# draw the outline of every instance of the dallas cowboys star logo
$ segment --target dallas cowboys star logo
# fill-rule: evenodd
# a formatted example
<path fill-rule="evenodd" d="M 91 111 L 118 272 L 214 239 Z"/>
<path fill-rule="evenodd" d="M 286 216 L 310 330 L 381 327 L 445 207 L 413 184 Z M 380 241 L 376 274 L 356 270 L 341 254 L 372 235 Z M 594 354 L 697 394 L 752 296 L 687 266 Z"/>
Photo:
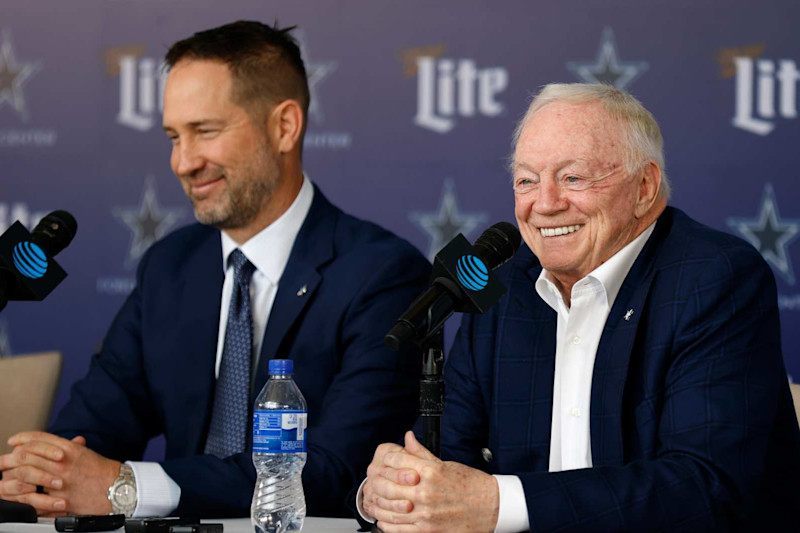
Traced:
<path fill-rule="evenodd" d="M 460 232 L 468 238 L 470 233 L 477 227 L 485 222 L 488 218 L 486 213 L 461 213 L 458 208 L 455 190 L 455 185 L 453 179 L 447 179 L 444 183 L 440 205 L 438 211 L 433 213 L 412 212 L 409 216 L 410 220 L 429 235 L 430 243 L 427 258 L 432 261 L 438 252 Z"/>
<path fill-rule="evenodd" d="M 754 219 L 740 218 L 729 218 L 727 224 L 736 230 L 761 253 L 764 258 L 790 285 L 794 285 L 795 281 L 791 259 L 787 251 L 788 245 L 800 234 L 800 219 L 785 219 L 780 217 L 774 191 L 771 184 L 767 182 L 763 195 L 759 215 Z"/>
<path fill-rule="evenodd" d="M 155 187 L 155 180 L 151 175 L 146 178 L 140 206 L 131 208 L 117 207 L 112 209 L 113 216 L 124 223 L 132 232 L 128 255 L 125 264 L 129 267 L 136 263 L 150 246 L 168 232 L 183 215 L 184 209 L 180 208 L 161 208 L 158 203 Z"/>
<path fill-rule="evenodd" d="M 309 110 L 308 112 L 310 117 L 315 123 L 320 124 L 324 122 L 324 115 L 320 101 L 319 94 L 319 87 L 324 80 L 338 68 L 338 63 L 335 61 L 312 61 L 309 59 L 308 49 L 302 36 L 302 34 L 298 33 L 298 40 L 300 43 L 301 54 L 304 60 L 308 80 L 310 97 Z"/>
<path fill-rule="evenodd" d="M 28 119 L 28 112 L 22 88 L 40 68 L 39 63 L 18 63 L 15 56 L 9 31 L 4 31 L 0 40 L 0 109 L 7 101 L 26 123 Z"/>
<path fill-rule="evenodd" d="M 593 62 L 567 62 L 567 68 L 583 81 L 589 83 L 604 83 L 609 84 L 619 89 L 623 89 L 648 69 L 648 63 L 643 61 L 621 61 L 618 54 L 613 31 L 610 27 L 606 27 L 603 32 L 597 57 Z"/>
<path fill-rule="evenodd" d="M 4 321 L 0 321 L 0 357 L 4 357 L 12 355 L 12 351 L 9 338 L 8 327 L 7 323 Z"/>

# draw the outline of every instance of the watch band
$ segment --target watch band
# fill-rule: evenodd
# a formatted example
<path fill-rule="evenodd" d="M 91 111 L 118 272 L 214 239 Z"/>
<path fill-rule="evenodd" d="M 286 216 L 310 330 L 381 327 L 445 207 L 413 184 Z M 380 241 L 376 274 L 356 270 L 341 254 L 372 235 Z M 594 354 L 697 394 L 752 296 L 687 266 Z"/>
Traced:
<path fill-rule="evenodd" d="M 123 463 L 120 467 L 120 471 L 118 479 L 121 478 L 128 480 L 135 485 L 136 482 L 133 470 L 131 466 Z"/>

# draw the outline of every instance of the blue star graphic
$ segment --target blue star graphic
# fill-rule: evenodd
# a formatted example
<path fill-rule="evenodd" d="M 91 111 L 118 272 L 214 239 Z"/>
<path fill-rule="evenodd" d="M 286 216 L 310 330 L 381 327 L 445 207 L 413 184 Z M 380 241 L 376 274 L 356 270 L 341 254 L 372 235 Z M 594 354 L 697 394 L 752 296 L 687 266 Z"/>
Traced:
<path fill-rule="evenodd" d="M 0 108 L 7 101 L 24 121 L 28 121 L 28 112 L 22 88 L 40 68 L 39 63 L 17 63 L 11 41 L 10 32 L 4 31 L 0 43 Z"/>
<path fill-rule="evenodd" d="M 124 223 L 132 233 L 128 254 L 125 264 L 129 267 L 135 264 L 152 244 L 165 235 L 183 215 L 184 210 L 180 208 L 161 208 L 158 203 L 155 186 L 155 180 L 151 175 L 146 178 L 141 201 L 139 207 L 116 207 L 111 210 L 114 217 Z"/>
<path fill-rule="evenodd" d="M 458 208 L 455 190 L 455 182 L 449 178 L 444 182 L 439 210 L 435 213 L 411 212 L 408 219 L 428 234 L 430 240 L 428 255 L 428 259 L 432 261 L 438 252 L 460 232 L 468 239 L 471 232 L 486 221 L 488 217 L 486 213 L 461 213 Z"/>
<path fill-rule="evenodd" d="M 734 229 L 757 249 L 765 259 L 790 285 L 794 285 L 795 281 L 791 259 L 787 249 L 789 245 L 800 233 L 800 219 L 782 219 L 779 214 L 777 202 L 772 184 L 766 183 L 759 214 L 756 218 L 744 218 L 734 217 L 727 219 L 728 226 Z"/>
<path fill-rule="evenodd" d="M 620 61 L 612 28 L 606 27 L 603 32 L 597 57 L 593 62 L 567 62 L 567 68 L 583 81 L 589 83 L 604 83 L 609 84 L 619 89 L 623 89 L 648 69 L 648 63 L 644 61 Z"/>
<path fill-rule="evenodd" d="M 308 114 L 313 121 L 317 124 L 322 124 L 324 121 L 324 115 L 319 96 L 319 85 L 339 67 L 337 61 L 313 61 L 309 59 L 308 48 L 303 38 L 302 34 L 298 34 L 298 39 L 300 43 L 301 53 L 305 63 L 309 87 L 310 99 Z"/>

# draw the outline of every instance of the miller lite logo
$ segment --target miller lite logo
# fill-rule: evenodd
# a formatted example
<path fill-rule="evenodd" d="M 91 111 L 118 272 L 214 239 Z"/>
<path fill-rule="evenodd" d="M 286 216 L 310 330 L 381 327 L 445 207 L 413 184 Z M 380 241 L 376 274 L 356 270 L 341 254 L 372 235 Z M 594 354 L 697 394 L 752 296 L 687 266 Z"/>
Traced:
<path fill-rule="evenodd" d="M 500 66 L 480 69 L 472 59 L 454 59 L 420 56 L 416 57 L 417 85 L 417 109 L 414 124 L 441 134 L 447 133 L 455 127 L 457 117 L 469 118 L 479 115 L 494 117 L 500 115 L 505 109 L 503 103 L 498 100 L 498 95 L 507 88 L 509 79 L 508 71 Z"/>
<path fill-rule="evenodd" d="M 163 108 L 164 89 L 167 75 L 162 62 L 150 57 L 138 57 L 134 55 L 123 55 L 118 58 L 119 74 L 119 111 L 116 118 L 118 123 L 142 132 L 148 131 L 159 121 Z"/>
<path fill-rule="evenodd" d="M 775 119 L 797 119 L 797 85 L 800 75 L 795 61 L 788 59 L 777 60 L 748 57 L 736 57 L 732 59 L 735 66 L 736 88 L 735 113 L 731 123 L 736 127 L 755 134 L 765 136 L 772 132 L 776 125 Z"/>

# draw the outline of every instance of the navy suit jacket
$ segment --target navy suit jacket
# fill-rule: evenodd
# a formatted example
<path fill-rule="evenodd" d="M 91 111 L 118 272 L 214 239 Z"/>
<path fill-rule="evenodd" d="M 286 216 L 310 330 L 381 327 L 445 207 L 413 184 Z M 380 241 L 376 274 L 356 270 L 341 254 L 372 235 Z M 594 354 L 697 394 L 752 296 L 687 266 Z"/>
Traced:
<path fill-rule="evenodd" d="M 295 379 L 308 404 L 308 458 L 303 477 L 308 514 L 320 516 L 351 516 L 345 505 L 346 494 L 362 479 L 377 444 L 399 439 L 418 414 L 419 353 L 390 351 L 384 347 L 383 336 L 412 300 L 426 286 L 431 266 L 411 245 L 375 225 L 350 217 L 329 203 L 316 188 L 313 203 L 297 237 L 275 299 L 265 333 L 251 398 L 256 397 L 268 377 L 268 360 L 277 357 L 294 359 Z M 148 440 L 162 433 L 166 439 L 166 459 L 160 464 L 183 490 L 175 514 L 195 516 L 248 516 L 255 478 L 250 441 L 246 452 L 222 460 L 203 453 L 213 403 L 218 326 L 223 278 L 220 231 L 197 223 L 177 231 L 151 247 L 140 262 L 136 286 L 112 324 L 100 352 L 92 360 L 88 376 L 75 384 L 69 401 L 50 429 L 63 436 L 84 435 L 91 450 L 120 461 L 141 459 Z"/>
<path fill-rule="evenodd" d="M 443 456 L 493 473 L 519 475 L 525 492 L 531 531 L 799 531 L 796 489 L 800 474 L 800 437 L 781 354 L 775 278 L 758 253 L 742 240 L 701 225 L 677 209 L 667 208 L 624 282 L 607 319 L 596 355 L 591 392 L 590 427 L 593 468 L 548 474 L 557 314 L 540 298 L 533 287 L 542 267 L 526 246 L 499 272 L 510 291 L 490 313 L 480 316 L 465 316 L 445 371 L 447 396 L 442 435 Z M 487 465 L 480 451 L 486 446 L 494 457 Z"/>

